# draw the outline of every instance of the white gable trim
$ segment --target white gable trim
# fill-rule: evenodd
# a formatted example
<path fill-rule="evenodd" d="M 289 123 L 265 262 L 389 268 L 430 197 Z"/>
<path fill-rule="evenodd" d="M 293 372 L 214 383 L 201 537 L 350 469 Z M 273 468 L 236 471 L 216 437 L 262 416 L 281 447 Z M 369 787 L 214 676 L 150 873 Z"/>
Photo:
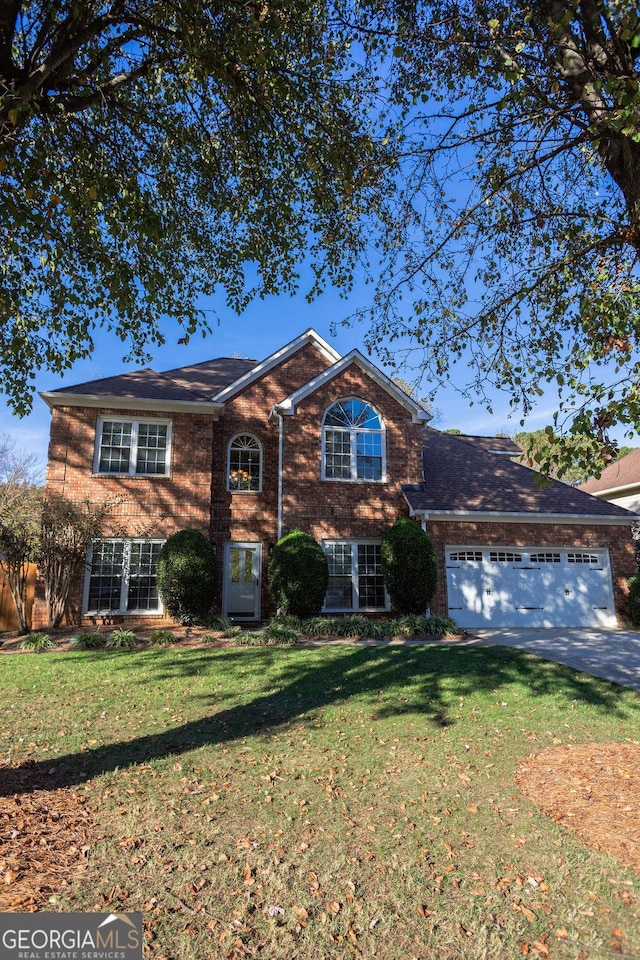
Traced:
<path fill-rule="evenodd" d="M 597 497 L 600 499 L 608 499 L 610 495 L 620 495 L 626 493 L 626 492 L 640 489 L 640 482 L 637 481 L 634 483 L 612 487 L 601 490 L 591 492 L 587 491 L 582 492 L 589 492 L 591 496 Z"/>
<path fill-rule="evenodd" d="M 215 402 L 224 403 L 249 385 L 286 360 L 308 344 L 315 346 L 324 357 L 332 364 L 339 360 L 341 355 L 313 329 L 309 328 L 302 334 L 259 363 L 249 371 L 220 391 L 211 399 Z"/>
<path fill-rule="evenodd" d="M 352 364 L 356 364 L 410 413 L 414 423 L 427 422 L 431 419 L 431 415 L 425 411 L 406 394 L 395 385 L 392 380 L 388 377 L 358 351 L 354 349 L 348 354 L 342 357 L 330 367 L 304 385 L 284 400 L 274 406 L 274 412 L 285 415 L 294 415 L 296 407 L 301 401 L 337 376 Z"/>

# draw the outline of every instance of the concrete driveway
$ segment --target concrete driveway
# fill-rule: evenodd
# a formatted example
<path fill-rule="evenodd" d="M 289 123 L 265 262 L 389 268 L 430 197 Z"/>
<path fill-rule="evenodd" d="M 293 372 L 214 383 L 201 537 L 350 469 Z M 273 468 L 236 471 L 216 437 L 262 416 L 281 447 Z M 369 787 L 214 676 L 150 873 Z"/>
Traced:
<path fill-rule="evenodd" d="M 640 632 L 624 630 L 602 630 L 589 628 L 511 629 L 476 629 L 472 632 L 481 642 L 514 647 L 532 652 L 546 659 L 567 665 L 589 674 L 609 680 L 640 691 Z"/>

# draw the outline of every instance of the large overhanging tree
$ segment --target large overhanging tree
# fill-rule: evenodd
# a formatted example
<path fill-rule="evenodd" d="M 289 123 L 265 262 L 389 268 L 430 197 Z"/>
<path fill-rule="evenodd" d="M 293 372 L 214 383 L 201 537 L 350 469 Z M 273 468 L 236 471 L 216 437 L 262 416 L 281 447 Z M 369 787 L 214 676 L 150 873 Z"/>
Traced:
<path fill-rule="evenodd" d="M 542 0 L 533 4 L 438 0 L 261 0 L 204 2 L 197 0 L 53 0 L 29 3 L 0 0 L 0 385 L 18 412 L 28 409 L 36 369 L 62 370 L 90 352 L 95 324 L 110 326 L 127 344 L 131 359 L 141 359 L 174 328 L 181 339 L 203 328 L 202 296 L 223 290 L 230 306 L 240 311 L 254 295 L 296 289 L 298 266 L 306 256 L 317 271 L 312 294 L 329 281 L 349 290 L 355 264 L 377 238 L 385 265 L 369 315 L 366 343 L 396 366 L 402 349 L 418 349 L 417 360 L 434 387 L 457 359 L 470 366 L 469 389 L 482 397 L 487 381 L 509 390 L 515 406 L 527 413 L 547 382 L 566 393 L 560 422 L 607 445 L 613 424 L 640 425 L 639 299 L 640 207 L 640 23 L 634 2 Z M 394 177 L 398 188 L 394 223 L 387 218 Z"/>
<path fill-rule="evenodd" d="M 371 311 L 365 312 L 368 346 L 396 365 L 400 357 L 415 362 L 438 384 L 457 360 L 469 366 L 469 396 L 484 396 L 487 382 L 509 390 L 515 406 L 526 414 L 550 382 L 564 393 L 557 426 L 590 435 L 606 448 L 615 422 L 640 428 L 640 368 L 638 349 L 640 330 L 640 22 L 636 3 L 625 0 L 544 0 L 540 2 L 419 2 L 407 5 L 406 18 L 384 42 L 389 58 L 389 98 L 404 128 L 397 142 L 404 193 L 398 219 L 404 230 L 401 246 L 389 249 L 390 264 Z M 385 38 L 386 5 L 370 3 L 369 26 Z"/>
<path fill-rule="evenodd" d="M 385 191 L 371 103 L 377 87 L 362 55 L 359 64 L 349 51 L 350 30 L 326 0 L 213 0 L 0 0 L 0 386 L 18 414 L 28 411 L 38 368 L 60 372 L 92 351 L 96 324 L 111 328 L 127 345 L 128 359 L 146 359 L 147 350 L 174 330 L 176 340 L 207 329 L 207 316 L 201 312 L 204 295 L 223 292 L 230 307 L 240 311 L 253 296 L 297 289 L 299 265 L 306 255 L 315 271 L 311 295 L 327 281 L 349 290 L 353 268 L 367 242 L 361 219 L 377 207 Z"/>

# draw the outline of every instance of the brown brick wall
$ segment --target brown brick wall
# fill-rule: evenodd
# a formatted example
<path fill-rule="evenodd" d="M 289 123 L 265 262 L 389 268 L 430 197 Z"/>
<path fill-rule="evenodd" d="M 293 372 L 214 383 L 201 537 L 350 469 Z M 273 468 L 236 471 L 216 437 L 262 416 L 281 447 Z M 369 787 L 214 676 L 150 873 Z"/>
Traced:
<path fill-rule="evenodd" d="M 208 535 L 210 517 L 211 461 L 214 418 L 201 414 L 183 414 L 142 411 L 119 411 L 106 408 L 65 407 L 53 409 L 46 484 L 48 489 L 73 500 L 115 501 L 111 513 L 113 534 L 162 539 L 190 525 Z M 93 474 L 97 419 L 101 417 L 169 420 L 172 424 L 170 475 L 166 477 L 110 476 Z M 33 615 L 33 626 L 42 626 L 46 621 L 42 585 L 38 584 Z M 81 607 L 82 584 L 78 584 L 72 595 L 70 605 L 72 616 L 76 617 Z"/>
<path fill-rule="evenodd" d="M 430 520 L 427 526 L 427 532 L 435 547 L 438 564 L 438 586 L 432 602 L 433 613 L 447 614 L 445 546 L 481 546 L 528 547 L 533 546 L 548 547 L 552 546 L 588 548 L 607 548 L 609 552 L 613 582 L 615 604 L 618 615 L 624 618 L 628 615 L 627 594 L 627 578 L 636 572 L 633 546 L 629 527 L 573 524 L 505 523 Z"/>
<path fill-rule="evenodd" d="M 319 541 L 330 538 L 379 538 L 396 519 L 408 511 L 400 490 L 403 483 L 419 481 L 421 474 L 421 425 L 412 423 L 410 414 L 369 377 L 354 365 L 300 403 L 294 415 L 283 417 L 283 534 L 297 527 L 309 532 Z M 261 542 L 263 546 L 262 611 L 265 616 L 273 612 L 266 576 L 269 548 L 278 538 L 277 520 L 278 498 L 278 424 L 268 420 L 272 408 L 329 366 L 328 362 L 315 348 L 308 346 L 227 404 L 223 418 L 214 425 L 214 450 L 211 537 L 222 559 L 224 543 L 231 540 Z M 321 480 L 321 426 L 325 409 L 338 399 L 354 395 L 374 405 L 383 417 L 386 429 L 387 479 L 384 483 L 366 482 L 358 483 Z M 264 454 L 262 493 L 226 492 L 227 453 L 229 441 L 239 432 L 252 433 L 262 442 Z"/>

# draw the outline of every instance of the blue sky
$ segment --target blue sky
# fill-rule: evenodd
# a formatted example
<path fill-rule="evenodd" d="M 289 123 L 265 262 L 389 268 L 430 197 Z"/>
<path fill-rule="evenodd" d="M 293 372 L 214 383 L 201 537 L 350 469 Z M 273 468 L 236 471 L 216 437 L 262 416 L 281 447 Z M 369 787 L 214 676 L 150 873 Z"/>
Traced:
<path fill-rule="evenodd" d="M 331 325 L 349 316 L 368 296 L 368 287 L 355 292 L 353 297 L 344 299 L 331 289 L 309 305 L 302 294 L 296 297 L 271 297 L 252 303 L 240 318 L 226 307 L 217 307 L 219 322 L 205 340 L 197 334 L 188 345 L 178 345 L 180 333 L 176 327 L 166 326 L 167 344 L 153 351 L 152 367 L 159 371 L 232 354 L 262 359 L 311 326 L 341 353 L 362 347 L 365 328 L 357 323 L 350 327 L 339 327 L 336 337 L 331 336 Z M 437 391 L 433 402 L 442 415 L 436 424 L 441 429 L 455 427 L 467 433 L 491 435 L 503 430 L 518 431 L 520 417 L 511 411 L 507 395 L 493 394 L 493 416 L 479 403 L 472 405 L 455 389 L 464 387 L 469 374 L 462 363 L 453 369 L 448 386 Z M 134 370 L 136 365 L 122 361 L 127 347 L 112 334 L 98 330 L 92 359 L 77 362 L 63 377 L 41 371 L 36 381 L 38 392 Z M 50 417 L 48 409 L 42 398 L 35 396 L 32 414 L 21 420 L 12 415 L 4 402 L 0 414 L 0 432 L 15 439 L 17 449 L 34 454 L 43 473 L 46 462 Z M 536 429 L 550 424 L 555 408 L 553 396 L 544 396 L 526 420 L 526 429 Z M 421 383 L 421 396 L 430 392 L 431 384 L 426 380 Z M 620 434 L 619 441 L 635 445 Z"/>

